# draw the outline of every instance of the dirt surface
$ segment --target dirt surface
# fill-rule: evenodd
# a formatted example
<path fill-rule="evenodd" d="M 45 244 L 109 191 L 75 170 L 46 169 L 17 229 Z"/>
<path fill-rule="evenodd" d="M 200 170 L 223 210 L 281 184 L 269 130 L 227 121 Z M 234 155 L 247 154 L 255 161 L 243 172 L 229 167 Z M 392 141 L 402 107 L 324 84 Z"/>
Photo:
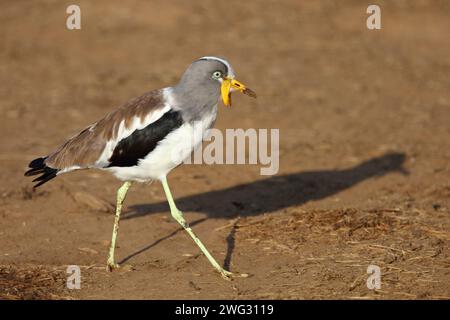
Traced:
<path fill-rule="evenodd" d="M 378 1 L 382 9 L 382 30 L 370 31 L 366 28 L 367 4 L 362 1 L 173 1 L 77 1 L 82 11 L 82 30 L 68 31 L 65 27 L 67 3 L 59 1 L 2 1 L 0 13 L 0 131 L 2 178 L 0 189 L 0 299 L 202 299 L 209 298 L 244 299 L 324 299 L 450 299 L 450 267 L 449 252 L 450 230 L 450 25 L 448 1 Z M 104 269 L 112 228 L 115 193 L 121 182 L 103 171 L 83 171 L 61 176 L 34 192 L 23 173 L 30 159 L 46 154 L 67 138 L 130 98 L 154 88 L 174 84 L 191 60 L 206 55 L 224 55 L 233 65 L 239 78 L 258 93 L 258 100 L 234 94 L 234 108 L 220 108 L 217 128 L 280 128 L 280 172 L 274 176 L 261 176 L 257 165 L 185 165 L 173 171 L 168 178 L 178 205 L 214 256 L 231 271 L 249 273 L 249 277 L 226 281 L 216 274 L 189 237 L 171 219 L 160 183 L 133 185 L 127 200 L 118 240 L 117 256 L 124 268 L 109 274 Z M 81 291 L 65 288 L 67 265 L 81 266 Z M 369 290 L 366 285 L 368 265 L 381 267 L 381 290 Z"/>

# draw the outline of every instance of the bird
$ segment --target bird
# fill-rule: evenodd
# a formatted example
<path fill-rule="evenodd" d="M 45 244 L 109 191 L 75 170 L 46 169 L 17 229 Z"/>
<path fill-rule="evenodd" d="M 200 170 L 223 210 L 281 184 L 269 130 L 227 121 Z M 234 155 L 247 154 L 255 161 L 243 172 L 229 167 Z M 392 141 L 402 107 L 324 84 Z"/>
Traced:
<path fill-rule="evenodd" d="M 178 83 L 173 86 L 150 91 L 125 103 L 98 121 L 91 124 L 47 155 L 32 160 L 24 176 L 39 176 L 32 181 L 37 183 L 34 189 L 60 175 L 82 169 L 101 169 L 111 173 L 123 183 L 117 190 L 115 215 L 111 241 L 106 266 L 109 272 L 120 267 L 115 261 L 115 250 L 122 207 L 131 184 L 137 182 L 160 181 L 169 205 L 171 215 L 191 237 L 212 265 L 224 278 L 229 279 L 234 274 L 220 266 L 191 228 L 181 211 L 177 208 L 168 184 L 167 175 L 184 161 L 202 141 L 209 129 L 213 127 L 217 116 L 220 99 L 226 107 L 231 106 L 231 92 L 238 91 L 256 99 L 256 93 L 236 79 L 233 68 L 226 59 L 213 56 L 206 56 L 193 61 L 182 75 Z"/>

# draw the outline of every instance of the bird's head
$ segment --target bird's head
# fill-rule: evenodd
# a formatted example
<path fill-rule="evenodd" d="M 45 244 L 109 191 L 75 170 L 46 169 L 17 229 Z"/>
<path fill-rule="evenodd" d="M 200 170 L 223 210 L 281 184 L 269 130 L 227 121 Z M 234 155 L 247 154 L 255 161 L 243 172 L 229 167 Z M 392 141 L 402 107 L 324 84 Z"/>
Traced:
<path fill-rule="evenodd" d="M 210 56 L 206 56 L 194 61 L 188 68 L 181 79 L 180 83 L 184 83 L 186 87 L 195 88 L 201 87 L 218 95 L 219 100 L 221 98 L 225 106 L 231 106 L 231 92 L 238 91 L 250 96 L 256 99 L 256 94 L 242 83 L 235 79 L 234 71 L 230 64 L 225 60 L 221 58 Z"/>

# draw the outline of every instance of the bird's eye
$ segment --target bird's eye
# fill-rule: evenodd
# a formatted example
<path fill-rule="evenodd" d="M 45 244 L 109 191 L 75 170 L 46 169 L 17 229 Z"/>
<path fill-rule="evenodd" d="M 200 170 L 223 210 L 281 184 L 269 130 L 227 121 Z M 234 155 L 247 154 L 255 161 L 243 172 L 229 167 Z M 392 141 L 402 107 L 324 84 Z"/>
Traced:
<path fill-rule="evenodd" d="M 214 79 L 220 79 L 222 76 L 222 72 L 218 71 L 215 71 L 212 76 Z"/>

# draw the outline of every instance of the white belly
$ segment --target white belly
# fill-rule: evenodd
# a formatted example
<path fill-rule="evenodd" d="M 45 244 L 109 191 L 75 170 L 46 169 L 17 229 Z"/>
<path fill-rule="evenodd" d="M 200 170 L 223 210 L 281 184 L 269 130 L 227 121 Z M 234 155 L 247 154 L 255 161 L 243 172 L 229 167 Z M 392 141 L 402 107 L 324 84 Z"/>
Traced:
<path fill-rule="evenodd" d="M 206 132 L 213 124 L 216 116 L 216 112 L 212 112 L 210 116 L 206 118 L 203 122 L 186 123 L 166 136 L 164 140 L 160 141 L 155 149 L 143 159 L 140 160 L 136 166 L 128 167 L 112 167 L 106 169 L 115 175 L 119 179 L 125 181 L 138 181 L 142 182 L 151 180 L 160 179 L 165 176 L 174 168 L 182 163 L 185 159 L 189 157 L 194 149 L 201 143 Z"/>

